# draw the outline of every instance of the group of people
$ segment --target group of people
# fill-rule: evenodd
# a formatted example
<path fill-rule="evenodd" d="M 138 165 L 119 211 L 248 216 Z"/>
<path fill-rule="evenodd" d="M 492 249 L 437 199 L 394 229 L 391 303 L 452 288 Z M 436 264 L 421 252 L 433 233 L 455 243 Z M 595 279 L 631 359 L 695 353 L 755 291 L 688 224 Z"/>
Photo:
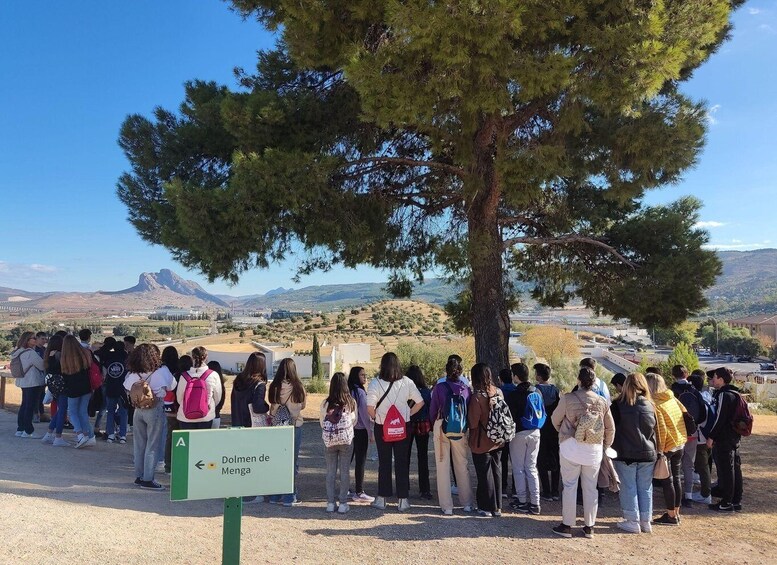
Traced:
<path fill-rule="evenodd" d="M 410 462 L 414 443 L 417 449 L 419 497 L 432 501 L 428 445 L 432 438 L 438 504 L 444 516 L 453 514 L 455 493 L 463 510 L 484 517 L 500 517 L 511 486 L 513 511 L 539 515 L 542 501 L 562 500 L 562 521 L 552 532 L 569 538 L 576 523 L 578 497 L 583 499 L 583 536 L 592 537 L 598 509 L 599 488 L 618 489 L 623 518 L 617 527 L 631 533 L 650 532 L 653 525 L 680 525 L 682 507 L 701 502 L 722 513 L 742 510 L 740 439 L 753 423 L 729 369 L 722 367 L 706 373 L 675 365 L 670 388 L 656 367 L 642 373 L 616 374 L 611 382 L 618 394 L 612 401 L 608 387 L 596 374 L 596 360 L 582 359 L 575 389 L 563 395 L 551 382 L 551 367 L 538 362 L 531 369 L 522 362 L 500 371 L 498 381 L 487 364 L 475 364 L 466 377 L 460 356 L 450 355 L 443 374 L 430 388 L 421 368 L 413 365 L 403 372 L 395 353 L 384 354 L 377 375 L 368 383 L 364 367 L 352 367 L 349 374 L 335 373 L 320 408 L 320 424 L 325 447 L 327 512 L 348 513 L 350 502 L 368 503 L 383 511 L 395 493 L 399 512 L 410 510 Z M 133 432 L 135 483 L 142 488 L 164 490 L 154 478 L 159 466 L 169 473 L 172 431 L 176 429 L 206 429 L 220 425 L 220 411 L 226 399 L 223 371 L 202 346 L 180 357 L 176 349 L 108 337 L 98 348 L 90 345 L 90 332 L 84 329 L 78 336 L 54 334 L 41 352 L 39 335 L 23 333 L 11 358 L 23 393 L 16 435 L 60 446 L 71 445 L 61 437 L 67 418 L 73 424 L 77 448 L 95 445 L 101 418 L 105 418 L 105 441 L 124 445 L 130 424 Z M 230 398 L 232 427 L 294 426 L 294 492 L 269 496 L 270 503 L 292 506 L 298 501 L 296 489 L 306 392 L 292 359 L 282 359 L 270 382 L 265 355 L 254 351 L 234 381 Z M 378 486 L 375 498 L 365 492 L 364 477 L 369 442 L 376 444 L 378 457 Z M 33 418 L 47 386 L 52 416 L 46 435 L 34 433 Z M 653 481 L 663 490 L 666 512 L 653 519 Z M 476 483 L 473 493 L 469 470 L 470 459 L 475 469 Z M 712 462 L 717 469 L 717 485 L 711 485 Z M 93 427 L 88 414 L 90 403 L 97 418 Z M 705 375 L 712 391 L 704 390 Z M 350 468 L 355 464 L 353 484 Z"/>

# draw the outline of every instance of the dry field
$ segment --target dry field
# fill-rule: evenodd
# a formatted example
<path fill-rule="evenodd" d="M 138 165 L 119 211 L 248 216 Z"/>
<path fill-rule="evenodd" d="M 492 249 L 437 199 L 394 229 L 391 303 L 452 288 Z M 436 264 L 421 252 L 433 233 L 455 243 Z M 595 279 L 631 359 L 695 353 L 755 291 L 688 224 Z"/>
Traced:
<path fill-rule="evenodd" d="M 366 563 L 389 560 L 394 563 L 624 563 L 776 563 L 774 530 L 777 525 L 777 416 L 757 416 L 755 434 L 743 442 L 742 456 L 745 479 L 744 513 L 718 516 L 699 506 L 686 513 L 680 528 L 656 528 L 653 535 L 627 535 L 614 528 L 619 508 L 616 496 L 606 496 L 600 510 L 595 539 L 553 537 L 549 529 L 559 521 L 560 503 L 544 503 L 542 516 L 530 517 L 505 512 L 501 519 L 479 519 L 456 511 L 453 517 L 443 517 L 434 503 L 412 498 L 413 510 L 403 515 L 393 506 L 384 513 L 368 507 L 354 507 L 346 516 L 325 514 L 323 446 L 316 417 L 321 395 L 310 395 L 301 451 L 300 506 L 288 509 L 261 503 L 244 507 L 242 542 L 243 562 Z M 15 414 L 0 410 L 0 563 L 117 563 L 211 564 L 219 561 L 221 547 L 222 505 L 218 500 L 171 503 L 165 494 L 139 490 L 133 486 L 131 447 L 100 443 L 92 450 L 45 447 L 38 441 L 14 438 Z M 367 490 L 376 492 L 376 463 L 368 461 Z M 411 493 L 417 494 L 417 481 L 411 480 Z M 169 476 L 156 477 L 167 485 Z M 656 495 L 656 508 L 661 507 L 661 497 Z"/>

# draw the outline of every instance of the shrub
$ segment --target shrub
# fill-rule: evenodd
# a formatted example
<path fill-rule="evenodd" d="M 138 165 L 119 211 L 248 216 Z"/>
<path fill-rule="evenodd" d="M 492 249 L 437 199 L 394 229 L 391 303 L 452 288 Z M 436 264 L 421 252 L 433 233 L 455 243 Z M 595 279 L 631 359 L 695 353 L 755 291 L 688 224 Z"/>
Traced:
<path fill-rule="evenodd" d="M 320 394 L 327 393 L 329 389 L 329 385 L 325 379 L 321 377 L 317 377 L 309 380 L 305 385 L 306 392 L 314 394 Z"/>

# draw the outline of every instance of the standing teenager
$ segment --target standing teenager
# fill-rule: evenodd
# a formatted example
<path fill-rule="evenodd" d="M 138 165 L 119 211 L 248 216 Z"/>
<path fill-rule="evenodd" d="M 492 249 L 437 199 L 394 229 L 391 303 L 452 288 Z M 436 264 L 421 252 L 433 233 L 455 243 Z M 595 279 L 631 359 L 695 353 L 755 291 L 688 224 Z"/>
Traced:
<path fill-rule="evenodd" d="M 192 369 L 180 375 L 179 384 L 176 388 L 176 398 L 179 406 L 177 417 L 180 430 L 203 429 L 210 429 L 216 414 L 216 407 L 221 399 L 222 385 L 218 373 L 210 369 L 207 364 L 208 352 L 203 346 L 193 348 L 191 355 L 193 365 Z M 199 379 L 204 380 L 204 383 L 194 382 Z M 196 392 L 204 388 L 204 394 Z"/>
<path fill-rule="evenodd" d="M 168 390 L 173 390 L 176 386 L 175 380 L 169 369 L 161 363 L 161 356 L 158 347 L 152 344 L 141 344 L 134 349 L 127 359 L 128 373 L 124 382 L 125 389 L 131 392 L 133 385 L 142 381 L 146 382 L 152 396 L 145 407 L 135 406 L 133 433 L 135 484 L 142 488 L 160 491 L 165 489 L 154 480 L 160 444 L 164 441 L 162 434 L 165 416 L 163 400 Z"/>
<path fill-rule="evenodd" d="M 378 495 L 371 505 L 383 511 L 386 507 L 386 498 L 393 496 L 392 463 L 393 458 L 399 511 L 410 510 L 409 495 L 409 468 L 408 464 L 409 444 L 408 426 L 411 415 L 421 410 L 424 404 L 423 398 L 413 382 L 402 374 L 397 356 L 391 351 L 381 357 L 379 376 L 370 382 L 367 392 L 367 411 L 375 421 L 374 431 L 378 454 Z M 412 409 L 408 404 L 409 399 L 414 402 Z M 404 432 L 399 428 L 404 427 Z"/>
<path fill-rule="evenodd" d="M 433 499 L 430 489 L 428 450 L 431 427 L 429 412 L 429 408 L 431 401 L 431 392 L 426 383 L 424 373 L 418 365 L 411 365 L 407 371 L 407 377 L 412 380 L 422 397 L 425 405 L 417 412 L 411 416 L 410 437 L 408 459 L 409 466 L 412 453 L 412 446 L 415 441 L 417 451 L 418 467 L 418 474 L 420 497 L 427 500 Z"/>
<path fill-rule="evenodd" d="M 60 364 L 61 372 L 64 379 L 68 398 L 68 411 L 77 436 L 75 447 L 93 446 L 96 442 L 94 433 L 89 421 L 88 410 L 89 401 L 92 394 L 89 375 L 89 371 L 92 360 L 91 353 L 83 347 L 75 336 L 69 335 L 64 338 Z"/>
<path fill-rule="evenodd" d="M 333 376 L 330 383 L 329 394 L 320 407 L 320 424 L 322 428 L 322 435 L 325 447 L 327 504 L 326 511 L 330 513 L 336 510 L 342 514 L 349 512 L 348 498 L 350 461 L 353 448 L 353 428 L 357 419 L 357 404 L 349 392 L 346 376 L 341 372 L 336 372 Z M 336 502 L 335 497 L 336 483 L 338 475 L 340 480 L 339 495 Z"/>
<path fill-rule="evenodd" d="M 268 425 L 267 418 L 269 407 L 266 401 L 266 385 L 267 381 L 266 364 L 266 356 L 258 351 L 250 354 L 241 373 L 236 376 L 233 385 L 230 402 L 232 427 L 264 427 Z"/>
<path fill-rule="evenodd" d="M 57 408 L 52 414 L 52 418 L 47 432 L 42 441 L 58 447 L 70 446 L 69 442 L 61 438 L 67 414 L 68 399 L 64 379 L 61 374 L 60 360 L 63 343 L 63 337 L 55 334 L 48 342 L 44 357 L 44 364 L 49 390 L 53 398 L 52 405 L 56 404 Z"/>
<path fill-rule="evenodd" d="M 614 425 L 608 402 L 601 395 L 597 387 L 597 378 L 593 370 L 587 366 L 582 366 L 579 372 L 576 391 L 563 395 L 551 418 L 554 426 L 559 433 L 561 478 L 563 483 L 562 502 L 562 522 L 551 530 L 557 535 L 569 538 L 576 523 L 576 505 L 578 480 L 581 484 L 583 496 L 584 537 L 592 538 L 598 509 L 597 480 L 604 450 L 610 447 L 614 438 Z"/>
<path fill-rule="evenodd" d="M 504 443 L 497 444 L 487 436 L 487 428 L 492 405 L 492 398 L 496 396 L 502 397 L 502 391 L 496 387 L 490 368 L 481 362 L 473 366 L 470 374 L 473 390 L 468 402 L 469 444 L 477 477 L 476 497 L 479 515 L 483 517 L 501 517 L 502 489 L 500 456 Z M 463 478 L 457 475 L 460 482 Z"/>
<path fill-rule="evenodd" d="M 33 417 L 35 411 L 39 405 L 41 396 L 45 387 L 44 361 L 36 351 L 37 339 L 34 332 L 27 332 L 22 333 L 11 356 L 12 363 L 20 362 L 21 378 L 14 379 L 16 386 L 22 389 L 22 399 L 17 418 L 17 426 L 16 437 L 41 439 L 42 435 L 34 434 Z"/>
<path fill-rule="evenodd" d="M 558 405 L 560 398 L 560 392 L 554 384 L 549 383 L 551 376 L 551 367 L 542 363 L 538 363 L 533 366 L 537 383 L 536 388 L 542 395 L 547 418 L 540 431 L 540 445 L 537 463 L 541 486 L 541 499 L 548 501 L 556 501 L 560 499 L 559 489 L 560 483 L 559 435 L 552 422 L 552 415 Z"/>
<path fill-rule="evenodd" d="M 355 487 L 351 494 L 351 499 L 356 502 L 370 503 L 374 501 L 374 497 L 367 495 L 364 490 L 364 478 L 367 454 L 372 433 L 372 422 L 367 410 L 367 396 L 364 387 L 366 383 L 366 373 L 364 368 L 360 366 L 355 366 L 350 369 L 348 383 L 349 390 L 357 405 L 357 421 L 355 425 L 352 458 L 355 463 Z"/>
<path fill-rule="evenodd" d="M 306 392 L 299 378 L 295 362 L 290 358 L 284 358 L 280 363 L 277 371 L 269 388 L 270 415 L 273 419 L 273 425 L 290 425 L 294 427 L 294 489 L 292 493 L 270 496 L 268 501 L 272 504 L 281 504 L 286 507 L 291 507 L 298 501 L 297 496 L 298 492 L 297 479 L 299 471 L 299 453 L 301 445 L 303 419 L 302 412 L 306 404 Z"/>

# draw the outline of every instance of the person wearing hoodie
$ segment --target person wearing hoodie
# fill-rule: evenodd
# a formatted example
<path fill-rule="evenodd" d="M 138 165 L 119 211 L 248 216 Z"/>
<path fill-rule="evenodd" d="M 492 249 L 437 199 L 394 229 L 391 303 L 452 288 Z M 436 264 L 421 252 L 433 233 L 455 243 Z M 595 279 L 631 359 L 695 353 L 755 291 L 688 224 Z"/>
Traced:
<path fill-rule="evenodd" d="M 207 366 L 208 352 L 203 346 L 193 348 L 191 355 L 194 364 L 191 370 L 183 373 L 179 380 L 179 386 L 175 387 L 178 406 L 177 418 L 180 430 L 205 429 L 210 429 L 216 416 L 216 407 L 222 397 L 222 385 L 218 373 Z M 184 404 L 185 393 L 190 380 L 199 379 L 204 378 L 208 392 L 207 405 L 208 411 L 204 416 L 192 417 L 189 407 Z"/>
<path fill-rule="evenodd" d="M 17 418 L 17 426 L 16 437 L 41 439 L 43 435 L 34 433 L 33 418 L 34 413 L 39 404 L 45 385 L 44 360 L 36 351 L 37 339 L 34 332 L 28 331 L 22 333 L 11 356 L 12 362 L 18 358 L 20 360 L 23 377 L 16 379 L 16 386 L 22 389 L 22 399 Z"/>
<path fill-rule="evenodd" d="M 647 373 L 646 378 L 655 407 L 656 415 L 659 453 L 666 457 L 670 473 L 669 477 L 661 480 L 667 510 L 662 516 L 654 520 L 652 524 L 676 526 L 680 524 L 680 511 L 682 495 L 681 472 L 683 452 L 687 437 L 686 427 L 683 416 L 685 408 L 675 397 L 671 390 L 667 388 L 663 377 L 656 373 Z"/>
<path fill-rule="evenodd" d="M 655 462 L 657 455 L 656 416 L 647 382 L 642 373 L 632 373 L 625 377 L 619 396 L 612 402 L 611 411 L 615 427 L 615 436 L 612 447 L 617 453 L 614 463 L 620 482 L 619 499 L 624 520 L 617 523 L 617 527 L 629 533 L 652 533 L 652 484 Z"/>
<path fill-rule="evenodd" d="M 540 483 L 537 462 L 540 446 L 540 428 L 526 428 L 522 419 L 526 411 L 526 407 L 530 394 L 539 395 L 540 403 L 544 406 L 541 393 L 529 382 L 530 371 L 528 366 L 523 363 L 518 363 L 513 373 L 519 382 L 515 390 L 507 394 L 505 400 L 516 426 L 516 435 L 509 443 L 510 458 L 512 462 L 515 492 L 519 500 L 510 504 L 515 511 L 536 515 L 540 515 Z"/>
<path fill-rule="evenodd" d="M 241 373 L 237 375 L 234 381 L 230 400 L 232 427 L 267 427 L 267 415 L 270 407 L 265 400 L 267 379 L 266 368 L 266 358 L 264 354 L 255 351 L 249 356 Z"/>
<path fill-rule="evenodd" d="M 127 374 L 127 354 L 122 347 L 117 347 L 115 338 L 109 337 L 105 339 L 104 345 L 100 353 L 100 360 L 105 376 L 104 389 L 107 409 L 106 426 L 106 442 L 113 443 L 126 444 L 128 420 L 128 409 L 129 401 L 124 386 L 124 381 Z M 119 423 L 118 439 L 115 434 L 116 422 L 117 415 Z"/>
<path fill-rule="evenodd" d="M 743 484 L 739 448 L 741 437 L 734 428 L 734 417 L 740 398 L 741 391 L 732 384 L 733 372 L 725 367 L 719 367 L 711 374 L 710 383 L 714 390 L 713 397 L 715 416 L 713 423 L 708 429 L 706 444 L 712 451 L 712 455 L 717 469 L 718 481 L 717 487 L 712 489 L 712 495 L 721 497 L 718 503 L 710 503 L 709 508 L 719 512 L 740 512 L 742 507 Z"/>

